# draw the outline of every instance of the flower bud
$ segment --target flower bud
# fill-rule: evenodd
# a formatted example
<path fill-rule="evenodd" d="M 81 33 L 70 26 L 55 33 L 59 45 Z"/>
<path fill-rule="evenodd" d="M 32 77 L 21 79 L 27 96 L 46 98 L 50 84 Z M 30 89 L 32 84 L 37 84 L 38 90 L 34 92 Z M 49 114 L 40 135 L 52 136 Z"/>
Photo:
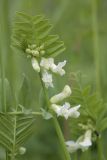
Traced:
<path fill-rule="evenodd" d="M 40 47 L 40 50 L 44 49 L 44 45 L 43 43 Z"/>
<path fill-rule="evenodd" d="M 28 47 L 26 50 L 26 53 L 31 54 L 32 52 Z"/>
<path fill-rule="evenodd" d="M 50 100 L 51 103 L 57 103 L 63 100 L 71 95 L 71 90 L 69 86 L 67 85 L 66 85 L 61 93 L 58 94 L 52 97 Z"/>
<path fill-rule="evenodd" d="M 36 44 L 32 44 L 30 47 L 32 50 L 35 49 L 36 49 Z"/>
<path fill-rule="evenodd" d="M 39 51 L 35 50 L 32 50 L 32 55 L 38 57 L 39 55 Z"/>
<path fill-rule="evenodd" d="M 26 153 L 26 148 L 24 147 L 20 147 L 19 150 L 19 154 L 22 155 Z"/>
<path fill-rule="evenodd" d="M 65 97 L 69 97 L 70 96 L 72 92 L 70 86 L 68 85 L 66 85 L 63 90 L 63 95 L 64 93 Z"/>
<path fill-rule="evenodd" d="M 43 51 L 42 49 L 40 52 L 41 55 L 44 55 L 45 53 L 44 49 Z"/>
<path fill-rule="evenodd" d="M 31 60 L 32 66 L 35 71 L 40 72 L 40 67 L 37 60 L 35 59 L 37 58 L 32 58 Z"/>

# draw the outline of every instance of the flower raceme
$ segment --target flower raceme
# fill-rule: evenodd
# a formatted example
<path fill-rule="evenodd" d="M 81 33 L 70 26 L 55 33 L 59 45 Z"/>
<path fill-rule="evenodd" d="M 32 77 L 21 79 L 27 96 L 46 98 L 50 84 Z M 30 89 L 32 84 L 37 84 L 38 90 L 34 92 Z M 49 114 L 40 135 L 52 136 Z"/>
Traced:
<path fill-rule="evenodd" d="M 45 58 L 40 56 L 40 63 L 37 59 L 38 57 L 41 53 L 41 49 L 44 49 L 44 45 L 40 46 L 40 48 L 33 44 L 34 45 L 29 45 L 27 49 L 26 48 L 26 52 L 32 55 L 31 61 L 33 69 L 38 72 L 40 72 L 41 70 L 42 76 L 42 80 L 44 83 L 46 88 L 50 87 L 54 87 L 53 82 L 52 76 L 52 72 L 61 75 L 59 76 L 63 76 L 65 74 L 65 70 L 63 68 L 66 64 L 66 60 L 62 62 L 60 62 L 56 65 L 54 62 L 54 58 Z M 56 112 L 57 116 L 62 116 L 66 119 L 68 119 L 68 117 L 78 118 L 80 114 L 78 111 L 78 110 L 80 107 L 80 105 L 70 108 L 70 104 L 67 102 L 61 106 L 59 105 L 57 105 L 57 103 L 62 101 L 71 95 L 72 92 L 70 87 L 67 85 L 66 85 L 63 90 L 63 91 L 58 94 L 54 96 L 50 99 L 52 109 Z M 42 51 L 43 53 L 43 50 Z"/>
<path fill-rule="evenodd" d="M 74 141 L 67 141 L 66 144 L 67 148 L 70 153 L 72 153 L 78 150 L 79 149 L 81 149 L 83 151 L 87 150 L 92 144 L 91 138 L 92 136 L 92 129 L 91 131 L 90 129 L 86 131 L 85 134 L 79 137 L 76 142 Z"/>

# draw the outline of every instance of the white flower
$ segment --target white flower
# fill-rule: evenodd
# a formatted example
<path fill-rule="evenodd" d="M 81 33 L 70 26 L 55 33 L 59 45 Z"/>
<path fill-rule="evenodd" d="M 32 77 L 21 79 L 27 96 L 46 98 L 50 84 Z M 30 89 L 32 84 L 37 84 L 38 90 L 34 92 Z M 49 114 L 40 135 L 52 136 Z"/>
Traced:
<path fill-rule="evenodd" d="M 69 109 L 69 116 L 73 118 L 78 118 L 80 116 L 80 112 L 78 112 L 78 109 L 82 106 L 79 105 L 74 107 L 73 107 Z"/>
<path fill-rule="evenodd" d="M 51 107 L 56 113 L 58 117 L 60 114 L 60 108 L 61 106 L 56 104 L 52 104 Z"/>
<path fill-rule="evenodd" d="M 91 130 L 87 130 L 84 135 L 80 136 L 75 143 L 75 141 L 67 141 L 66 144 L 67 148 L 70 153 L 72 153 L 78 150 L 79 149 L 81 149 L 83 151 L 87 150 L 92 144 L 91 138 L 92 134 L 92 131 Z"/>
<path fill-rule="evenodd" d="M 79 148 L 80 150 L 80 147 L 78 143 L 74 141 L 67 141 L 66 144 L 67 148 L 70 153 L 72 153 L 78 150 Z"/>
<path fill-rule="evenodd" d="M 87 150 L 89 147 L 90 146 L 92 145 L 91 139 L 92 131 L 91 130 L 87 130 L 85 133 L 84 138 L 82 142 L 79 142 L 79 144 L 82 150 L 83 151 Z"/>
<path fill-rule="evenodd" d="M 40 66 L 47 70 L 51 70 L 53 72 L 61 75 L 62 77 L 65 73 L 64 69 L 61 68 L 64 67 L 66 63 L 66 61 L 63 62 L 59 62 L 58 65 L 55 65 L 54 63 L 54 59 L 53 58 L 49 58 L 45 59 L 47 58 L 42 58 L 41 63 L 40 61 Z"/>
<path fill-rule="evenodd" d="M 53 58 L 49 58 L 45 59 L 47 58 L 42 58 L 40 64 L 41 67 L 43 67 L 43 69 L 49 70 L 51 65 L 54 63 L 54 59 Z"/>
<path fill-rule="evenodd" d="M 52 79 L 52 75 L 50 74 L 45 70 L 44 71 L 42 75 L 43 76 L 42 79 L 45 84 L 45 86 L 46 88 L 51 87 L 53 87 Z"/>
<path fill-rule="evenodd" d="M 58 94 L 52 97 L 50 100 L 51 103 L 55 104 L 61 101 L 70 96 L 72 92 L 70 87 L 67 85 L 66 85 L 61 93 Z"/>
<path fill-rule="evenodd" d="M 62 76 L 65 74 L 65 70 L 61 68 L 64 67 L 66 64 L 66 60 L 63 62 L 59 62 L 58 65 L 53 64 L 52 66 L 51 64 L 51 68 L 52 72 L 57 73 Z"/>
<path fill-rule="evenodd" d="M 54 104 L 51 105 L 52 109 L 56 112 L 57 116 L 62 116 L 66 118 L 64 119 L 68 119 L 69 115 L 69 110 L 70 104 L 68 103 L 66 103 L 62 106 Z"/>
<path fill-rule="evenodd" d="M 37 59 L 33 57 L 31 60 L 32 66 L 35 71 L 40 72 L 40 67 L 37 60 L 35 60 Z"/>
<path fill-rule="evenodd" d="M 80 105 L 76 106 L 77 107 L 70 108 L 70 104 L 66 102 L 64 102 L 66 103 L 62 106 L 54 104 L 51 105 L 52 109 L 56 112 L 57 116 L 62 116 L 66 118 L 64 119 L 68 119 L 69 117 L 76 118 L 81 114 L 77 111 L 80 107 Z"/>

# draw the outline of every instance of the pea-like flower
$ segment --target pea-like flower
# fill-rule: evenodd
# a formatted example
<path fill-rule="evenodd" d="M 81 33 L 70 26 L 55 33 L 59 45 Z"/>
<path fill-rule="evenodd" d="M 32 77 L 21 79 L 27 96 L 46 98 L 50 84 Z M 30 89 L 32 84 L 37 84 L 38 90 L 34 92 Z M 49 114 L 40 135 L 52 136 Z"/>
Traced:
<path fill-rule="evenodd" d="M 42 75 L 42 80 L 45 84 L 45 86 L 46 88 L 51 87 L 53 87 L 52 78 L 52 74 L 49 74 L 45 69 Z"/>
<path fill-rule="evenodd" d="M 49 58 L 45 59 L 47 58 L 42 58 L 41 63 L 40 61 L 40 66 L 47 70 L 49 70 L 53 72 L 54 73 L 58 74 L 62 76 L 65 74 L 65 70 L 63 68 L 66 64 L 66 60 L 63 62 L 59 62 L 58 65 L 54 64 L 54 59 L 53 58 Z"/>
<path fill-rule="evenodd" d="M 54 59 L 52 58 L 47 58 L 47 59 L 43 57 L 42 58 L 40 64 L 41 67 L 43 67 L 43 69 L 48 70 L 52 67 L 50 66 L 54 64 Z"/>
<path fill-rule="evenodd" d="M 80 107 L 80 105 L 76 106 L 71 108 L 69 103 L 68 102 L 64 102 L 66 103 L 62 106 L 54 104 L 51 105 L 52 109 L 56 112 L 57 116 L 62 116 L 66 118 L 64 119 L 68 119 L 70 117 L 74 118 L 78 118 L 80 114 L 78 110 Z"/>
<path fill-rule="evenodd" d="M 79 149 L 81 149 L 83 151 L 87 150 L 92 144 L 91 138 L 92 136 L 92 132 L 90 129 L 86 131 L 85 134 L 79 137 L 76 142 L 74 141 L 67 141 L 66 144 L 67 148 L 70 153 L 72 153 L 78 150 Z"/>
<path fill-rule="evenodd" d="M 93 145 L 92 144 L 91 140 L 92 132 L 91 130 L 87 130 L 85 133 L 84 138 L 82 142 L 79 142 L 80 145 L 82 150 L 83 151 L 87 150 L 89 147 L 89 146 Z"/>
<path fill-rule="evenodd" d="M 72 92 L 70 87 L 68 86 L 70 85 L 66 85 L 61 93 L 58 94 L 52 97 L 50 100 L 51 103 L 55 104 L 61 101 L 70 96 Z"/>
<path fill-rule="evenodd" d="M 33 57 L 31 60 L 32 66 L 35 71 L 40 72 L 40 67 L 38 62 L 36 58 Z"/>
<path fill-rule="evenodd" d="M 65 70 L 63 68 L 66 64 L 66 60 L 62 61 L 64 62 L 59 62 L 58 65 L 53 64 L 52 66 L 51 64 L 51 68 L 52 72 L 56 73 L 62 76 L 65 74 Z"/>

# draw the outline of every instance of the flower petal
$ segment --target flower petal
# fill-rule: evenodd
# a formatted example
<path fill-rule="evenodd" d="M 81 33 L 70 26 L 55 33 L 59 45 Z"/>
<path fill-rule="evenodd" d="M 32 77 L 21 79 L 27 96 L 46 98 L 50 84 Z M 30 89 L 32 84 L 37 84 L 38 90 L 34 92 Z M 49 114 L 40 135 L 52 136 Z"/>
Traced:
<path fill-rule="evenodd" d="M 43 77 L 42 76 L 42 80 L 45 84 L 45 87 L 48 88 L 49 87 L 53 87 L 52 79 L 52 75 L 50 74 L 46 71 L 44 71 L 42 75 Z"/>
<path fill-rule="evenodd" d="M 50 99 L 50 102 L 55 104 L 61 101 L 70 96 L 72 92 L 70 87 L 67 85 L 66 85 L 61 93 L 58 94 L 54 96 Z"/>
<path fill-rule="evenodd" d="M 35 71 L 40 72 L 40 67 L 36 58 L 32 58 L 31 60 L 32 66 Z"/>

